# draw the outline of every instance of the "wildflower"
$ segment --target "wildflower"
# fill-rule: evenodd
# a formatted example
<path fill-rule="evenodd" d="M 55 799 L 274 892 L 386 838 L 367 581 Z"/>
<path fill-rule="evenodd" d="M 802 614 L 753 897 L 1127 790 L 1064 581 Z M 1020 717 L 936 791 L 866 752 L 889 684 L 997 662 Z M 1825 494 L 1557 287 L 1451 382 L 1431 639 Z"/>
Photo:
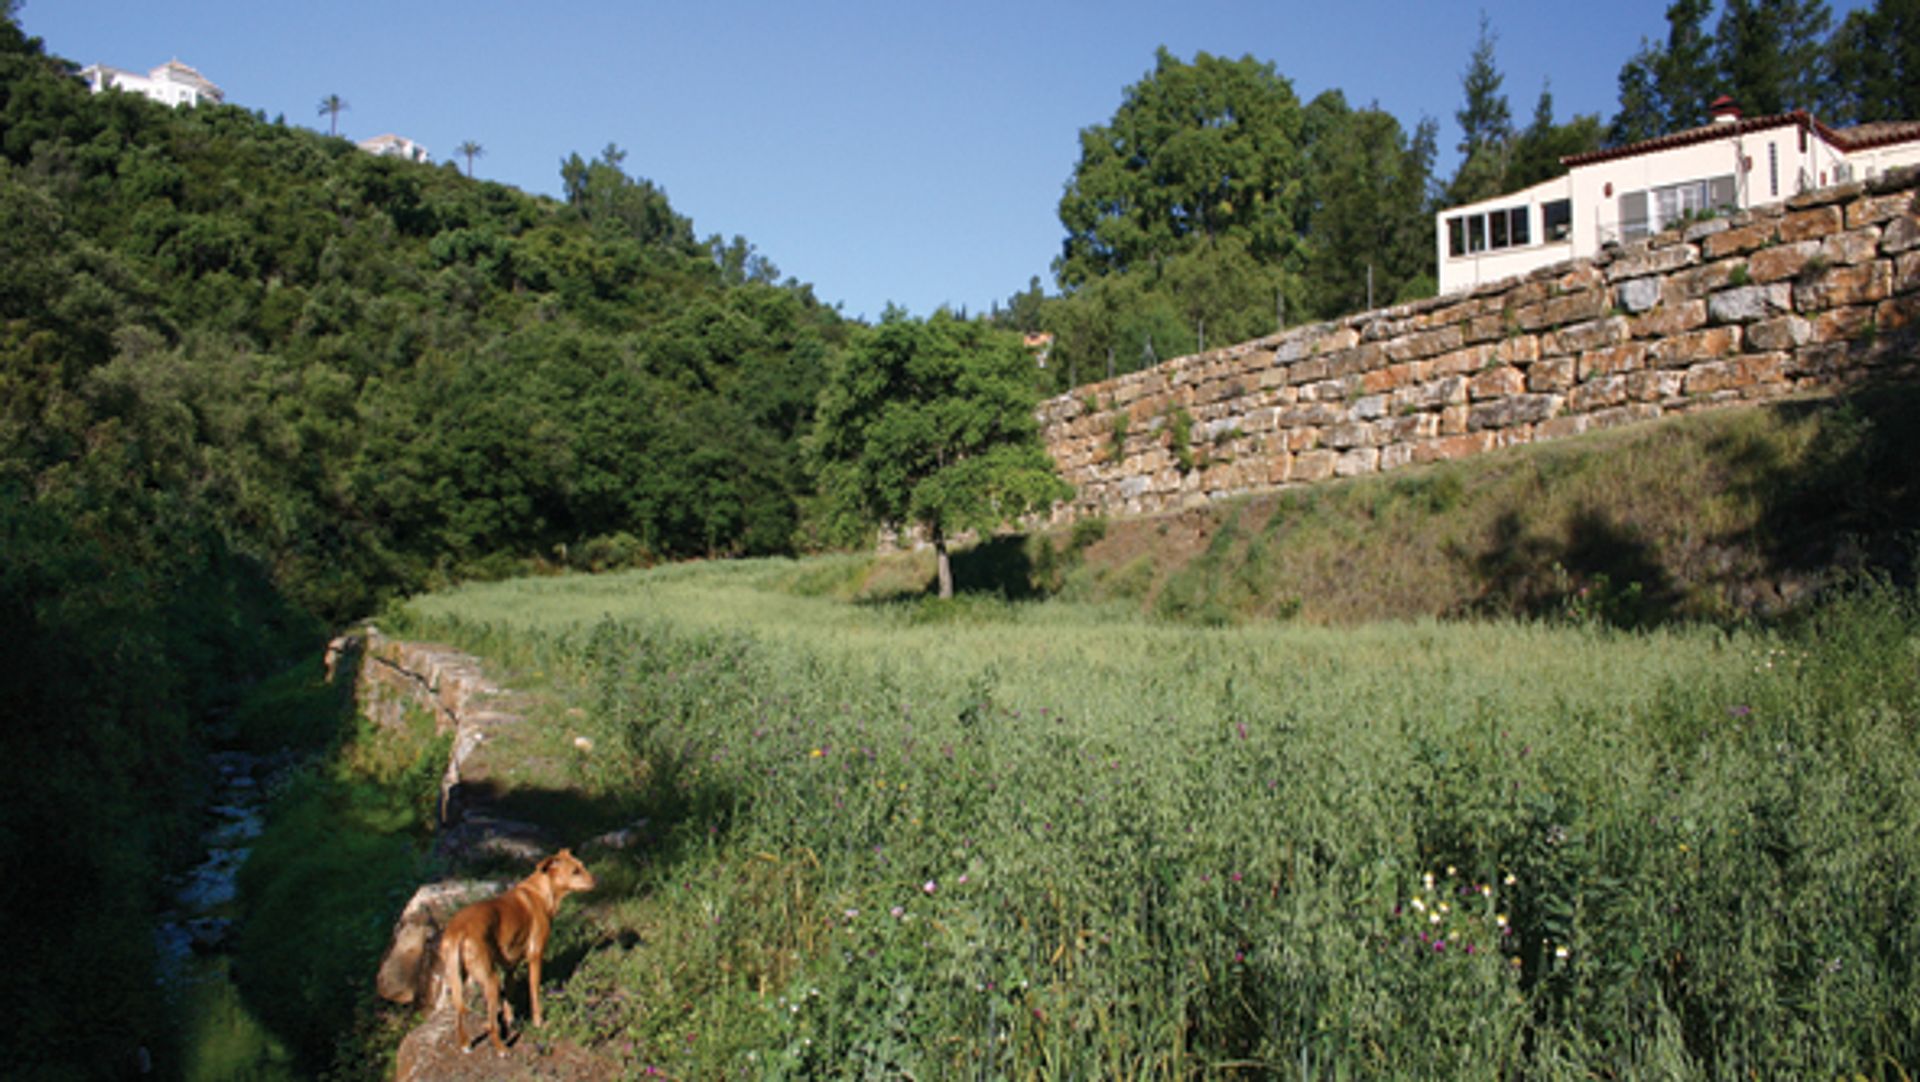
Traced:
<path fill-rule="evenodd" d="M 851 921 L 855 919 L 859 916 L 860 910 L 856 908 L 849 908 L 844 911 L 844 915 L 847 920 Z"/>
<path fill-rule="evenodd" d="M 1446 869 L 1446 875 L 1450 878 L 1455 877 L 1457 873 L 1455 868 L 1457 867 L 1449 865 Z"/>
<path fill-rule="evenodd" d="M 1423 900 L 1416 895 L 1411 901 L 1411 905 L 1414 910 L 1418 912 L 1426 912 L 1426 907 Z"/>
<path fill-rule="evenodd" d="M 1503 928 L 1507 926 L 1508 920 L 1507 915 L 1503 913 L 1497 913 L 1495 916 L 1496 923 Z"/>
<path fill-rule="evenodd" d="M 1569 948 L 1563 945 L 1556 947 L 1554 953 L 1556 959 L 1565 960 L 1569 955 Z"/>
<path fill-rule="evenodd" d="M 811 750 L 809 754 L 811 758 L 822 758 L 825 754 L 824 750 L 820 747 L 816 747 Z"/>
<path fill-rule="evenodd" d="M 926 894 L 931 895 L 935 894 L 938 888 L 935 880 L 930 879 L 924 883 L 921 889 Z"/>
<path fill-rule="evenodd" d="M 1509 873 L 1503 878 L 1503 884 L 1507 886 L 1513 886 L 1517 881 L 1516 875 Z"/>
<path fill-rule="evenodd" d="M 890 915 L 897 920 L 902 918 L 905 912 L 904 907 L 896 905 L 890 909 Z"/>
<path fill-rule="evenodd" d="M 968 875 L 963 873 L 958 877 L 957 884 L 964 885 L 968 883 L 969 879 Z"/>
<path fill-rule="evenodd" d="M 1426 890 L 1430 892 L 1434 890 L 1435 876 L 1430 872 L 1423 875 L 1423 883 Z"/>
<path fill-rule="evenodd" d="M 1430 923 L 1437 924 L 1441 922 L 1442 918 L 1441 914 L 1438 912 L 1434 912 L 1429 915 Z"/>

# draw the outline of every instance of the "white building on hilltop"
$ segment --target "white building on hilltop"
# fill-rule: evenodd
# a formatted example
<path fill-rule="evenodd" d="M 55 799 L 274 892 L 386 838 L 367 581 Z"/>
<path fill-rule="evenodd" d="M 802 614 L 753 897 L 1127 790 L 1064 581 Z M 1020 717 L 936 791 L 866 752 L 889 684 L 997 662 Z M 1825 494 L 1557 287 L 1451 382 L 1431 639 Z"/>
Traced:
<path fill-rule="evenodd" d="M 401 158 L 408 161 L 419 163 L 428 163 L 431 159 L 428 149 L 412 140 L 395 134 L 388 133 L 361 141 L 356 145 L 362 150 L 375 155 Z"/>
<path fill-rule="evenodd" d="M 1920 163 L 1920 121 L 1882 122 L 1835 130 L 1802 111 L 1745 119 L 1732 101 L 1724 96 L 1714 103 L 1712 124 L 1624 146 L 1562 158 L 1570 172 L 1523 190 L 1441 211 L 1435 217 L 1439 293 L 1453 293 L 1571 259 L 1592 256 L 1605 245 L 1642 239 L 1690 217 L 1783 201 L 1803 191 L 1851 180 L 1866 180 L 1895 167 Z"/>
<path fill-rule="evenodd" d="M 173 59 L 143 75 L 95 63 L 82 69 L 79 74 L 87 83 L 92 92 L 98 94 L 110 87 L 141 94 L 153 100 L 170 106 L 224 103 L 224 92 L 193 67 Z"/>

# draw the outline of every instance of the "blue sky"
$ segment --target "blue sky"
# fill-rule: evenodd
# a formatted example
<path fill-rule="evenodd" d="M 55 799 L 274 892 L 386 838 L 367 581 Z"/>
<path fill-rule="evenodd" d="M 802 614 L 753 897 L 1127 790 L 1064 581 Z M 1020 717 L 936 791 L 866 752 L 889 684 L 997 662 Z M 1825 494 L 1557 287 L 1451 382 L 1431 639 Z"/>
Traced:
<path fill-rule="evenodd" d="M 1233 0 L 914 3 L 910 0 L 631 2 L 492 3 L 487 0 L 340 0 L 305 6 L 278 0 L 25 0 L 18 18 L 58 56 L 141 71 L 177 56 L 222 86 L 230 102 L 324 132 L 318 101 L 336 92 L 348 102 L 340 134 L 357 139 L 392 131 L 425 143 L 440 161 L 468 138 L 485 146 L 475 174 L 537 193 L 558 194 L 559 162 L 575 150 L 590 158 L 611 141 L 627 151 L 626 170 L 660 184 L 699 234 L 738 235 L 850 316 L 876 317 L 889 301 L 923 315 L 944 304 L 979 311 L 1039 278 L 1052 291 L 1050 264 L 1064 239 L 1056 204 L 1077 158 L 1078 130 L 1108 120 L 1162 45 L 1186 60 L 1199 51 L 1271 61 L 1303 100 L 1337 87 L 1356 105 L 1377 102 L 1409 128 L 1425 115 L 1441 122 L 1442 170 L 1451 171 L 1463 72 L 1485 10 L 1498 37 L 1496 58 L 1518 124 L 1530 117 L 1543 82 L 1550 79 L 1558 116 L 1614 112 L 1618 69 L 1644 38 L 1663 37 L 1666 0 L 1618 0 L 1609 4 Z M 1835 18 L 1861 3 L 1841 0 Z"/>

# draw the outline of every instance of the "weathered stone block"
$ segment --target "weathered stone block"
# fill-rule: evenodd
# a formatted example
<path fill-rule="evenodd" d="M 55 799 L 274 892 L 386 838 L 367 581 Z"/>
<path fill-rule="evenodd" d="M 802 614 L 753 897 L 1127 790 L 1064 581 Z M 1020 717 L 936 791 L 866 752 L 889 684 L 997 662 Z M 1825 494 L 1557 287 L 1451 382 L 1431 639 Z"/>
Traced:
<path fill-rule="evenodd" d="M 1818 257 L 1831 264 L 1858 264 L 1872 260 L 1877 255 L 1880 232 L 1878 227 L 1871 226 L 1830 236 L 1823 240 Z"/>
<path fill-rule="evenodd" d="M 1396 413 L 1402 413 L 1408 410 L 1430 410 L 1451 404 L 1463 403 L 1468 400 L 1467 379 L 1462 376 L 1448 376 L 1401 388 L 1394 392 L 1392 398 L 1392 410 Z"/>
<path fill-rule="evenodd" d="M 1516 425 L 1537 423 L 1558 413 L 1563 403 L 1560 395 L 1516 393 L 1503 398 L 1486 401 L 1470 407 L 1468 429 L 1474 431 L 1491 428 L 1505 428 Z"/>
<path fill-rule="evenodd" d="M 1414 445 L 1406 443 L 1397 443 L 1381 448 L 1378 469 L 1382 472 L 1403 468 L 1414 463 Z"/>
<path fill-rule="evenodd" d="M 1906 212 L 1912 201 L 1911 193 L 1902 192 L 1882 195 L 1867 195 L 1848 204 L 1846 208 L 1846 224 L 1849 229 L 1886 222 Z"/>
<path fill-rule="evenodd" d="M 1467 347 L 1435 358 L 1431 361 L 1430 374 L 1436 378 L 1478 371 L 1493 360 L 1495 346 L 1482 344 Z"/>
<path fill-rule="evenodd" d="M 1661 287 L 1661 298 L 1665 303 L 1674 304 L 1703 297 L 1728 285 L 1736 269 L 1744 270 L 1747 262 L 1739 258 L 1728 258 L 1665 277 Z"/>
<path fill-rule="evenodd" d="M 1821 244 L 1815 240 L 1805 240 L 1795 243 L 1778 245 L 1755 252 L 1749 259 L 1748 268 L 1750 281 L 1757 283 L 1766 283 L 1794 277 L 1800 273 L 1818 253 Z"/>
<path fill-rule="evenodd" d="M 1779 224 L 1779 236 L 1782 241 L 1789 243 L 1825 237 L 1839 232 L 1844 226 L 1844 213 L 1839 206 L 1826 205 L 1787 214 Z"/>
<path fill-rule="evenodd" d="M 1709 395 L 1731 390 L 1739 391 L 1769 380 L 1780 380 L 1786 365 L 1786 355 L 1781 353 L 1749 354 L 1723 361 L 1705 362 L 1686 371 L 1682 391 L 1685 395 Z"/>
<path fill-rule="evenodd" d="M 1648 310 L 1660 301 L 1662 293 L 1662 280 L 1657 277 L 1645 277 L 1622 282 L 1615 290 L 1616 303 L 1624 310 L 1630 313 L 1639 313 Z"/>
<path fill-rule="evenodd" d="M 1881 251 L 1888 254 L 1892 254 L 1910 250 L 1920 246 L 1920 216 L 1910 211 L 1889 221 L 1882 232 L 1880 243 Z"/>
<path fill-rule="evenodd" d="M 1895 261 L 1895 269 L 1893 283 L 1894 290 L 1900 294 L 1920 290 L 1920 251 L 1902 253 Z"/>
<path fill-rule="evenodd" d="M 1367 447 L 1352 450 L 1339 455 L 1334 464 L 1333 472 L 1336 477 L 1350 477 L 1377 472 L 1380 455 L 1379 448 Z"/>
<path fill-rule="evenodd" d="M 1591 351 L 1582 355 L 1579 361 L 1578 378 L 1584 380 L 1600 375 L 1607 375 L 1638 369 L 1645 366 L 1649 346 L 1643 342 L 1630 342 L 1613 347 Z"/>
<path fill-rule="evenodd" d="M 1879 260 L 1872 263 L 1849 266 L 1833 266 L 1804 278 L 1794 284 L 1794 306 L 1802 313 L 1853 305 L 1878 302 L 1891 295 L 1893 274 L 1891 261 Z"/>
<path fill-rule="evenodd" d="M 1465 344 L 1465 331 L 1461 325 L 1455 324 L 1397 339 L 1386 344 L 1387 355 L 1395 362 L 1419 360 L 1458 349 Z"/>
<path fill-rule="evenodd" d="M 1492 360 L 1496 363 L 1526 365 L 1536 360 L 1542 355 L 1541 336 L 1530 334 L 1516 334 L 1500 341 L 1492 346 Z"/>
<path fill-rule="evenodd" d="M 1850 340 L 1860 337 L 1873 325 L 1876 309 L 1875 305 L 1862 305 L 1831 309 L 1820 313 L 1812 319 L 1811 340 L 1815 343 L 1825 343 Z"/>
<path fill-rule="evenodd" d="M 1324 480 L 1333 476 L 1338 454 L 1332 450 L 1318 449 L 1299 453 L 1293 457 L 1291 480 L 1295 482 L 1310 482 Z"/>
<path fill-rule="evenodd" d="M 1536 429 L 1536 437 L 1540 439 L 1558 439 L 1580 434 L 1588 429 L 1588 414 L 1571 414 L 1553 418 L 1538 425 Z"/>
<path fill-rule="evenodd" d="M 1567 409 L 1574 413 L 1587 413 L 1598 409 L 1623 404 L 1628 398 L 1628 382 L 1626 376 L 1612 375 L 1599 377 L 1580 384 L 1567 395 Z"/>
<path fill-rule="evenodd" d="M 1661 247 L 1650 247 L 1642 249 L 1631 247 L 1616 255 L 1605 269 L 1606 281 L 1612 282 L 1652 275 L 1664 274 L 1700 262 L 1700 252 L 1692 246 L 1682 242 Z"/>
<path fill-rule="evenodd" d="M 1445 406 L 1440 415 L 1440 434 L 1444 436 L 1467 433 L 1471 407 L 1463 404 Z"/>
<path fill-rule="evenodd" d="M 1579 353 L 1624 342 L 1631 336 L 1631 325 L 1625 316 L 1613 316 L 1564 327 L 1546 336 L 1542 349 L 1546 355 Z"/>
<path fill-rule="evenodd" d="M 1784 281 L 1762 285 L 1751 285 L 1725 290 L 1708 297 L 1708 313 L 1711 320 L 1717 323 L 1749 322 L 1792 310 L 1792 286 Z"/>
<path fill-rule="evenodd" d="M 1636 402 L 1654 402 L 1673 397 L 1679 394 L 1684 380 L 1684 373 L 1676 370 L 1654 369 L 1627 373 L 1627 387 L 1629 396 Z"/>
<path fill-rule="evenodd" d="M 1313 354 L 1322 355 L 1352 348 L 1359 343 L 1359 334 L 1351 327 L 1339 327 L 1323 335 L 1317 339 L 1313 347 Z"/>
<path fill-rule="evenodd" d="M 1707 261 L 1716 260 L 1731 255 L 1739 255 L 1754 251 L 1772 243 L 1777 239 L 1776 222 L 1768 220 L 1755 222 L 1723 231 L 1707 237 L 1702 241 L 1702 251 Z"/>
<path fill-rule="evenodd" d="M 1741 340 L 1741 329 L 1739 325 L 1723 325 L 1674 336 L 1652 342 L 1649 349 L 1649 363 L 1659 367 L 1675 367 L 1720 358 L 1739 351 Z"/>
<path fill-rule="evenodd" d="M 1823 186 L 1797 194 L 1787 200 L 1786 205 L 1790 212 L 1812 207 L 1818 207 L 1850 201 L 1859 197 L 1866 189 L 1863 182 L 1854 181 Z"/>
<path fill-rule="evenodd" d="M 1436 436 L 1439 432 L 1440 418 L 1436 413 L 1415 413 L 1397 417 L 1381 422 L 1379 430 L 1382 434 L 1381 446 L 1388 446 Z"/>
<path fill-rule="evenodd" d="M 1767 351 L 1795 349 L 1811 339 L 1811 326 L 1808 321 L 1796 315 L 1789 314 L 1753 323 L 1746 328 L 1745 338 L 1748 348 Z"/>
<path fill-rule="evenodd" d="M 1470 399 L 1476 401 L 1519 393 L 1525 389 L 1525 376 L 1519 369 L 1512 366 L 1499 366 L 1474 375 L 1469 382 L 1468 391 Z"/>
<path fill-rule="evenodd" d="M 1485 342 L 1499 338 L 1507 333 L 1511 318 L 1507 313 L 1496 311 L 1475 316 L 1466 325 L 1464 340 L 1468 343 Z"/>
<path fill-rule="evenodd" d="M 1528 391 L 1545 393 L 1564 392 L 1572 386 L 1576 376 L 1577 362 L 1574 357 L 1552 357 L 1535 363 L 1528 369 L 1526 384 Z"/>
<path fill-rule="evenodd" d="M 1485 452 L 1493 448 L 1494 440 L 1491 432 L 1482 431 L 1443 436 L 1422 442 L 1415 447 L 1413 452 L 1415 463 L 1427 463 L 1451 460 Z"/>
<path fill-rule="evenodd" d="M 1633 338 L 1667 338 L 1705 325 L 1708 321 L 1708 308 L 1703 300 L 1689 300 L 1681 302 L 1665 304 L 1631 320 L 1630 332 Z"/>
<path fill-rule="evenodd" d="M 1898 332 L 1920 324 L 1920 295 L 1911 295 L 1887 299 L 1875 308 L 1874 326 L 1879 333 Z"/>

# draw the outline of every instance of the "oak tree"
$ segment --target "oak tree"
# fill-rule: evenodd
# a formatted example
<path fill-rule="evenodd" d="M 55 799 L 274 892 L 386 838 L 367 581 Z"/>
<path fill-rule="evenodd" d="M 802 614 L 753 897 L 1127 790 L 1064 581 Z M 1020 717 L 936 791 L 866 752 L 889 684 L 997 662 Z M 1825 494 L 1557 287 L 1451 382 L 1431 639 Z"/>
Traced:
<path fill-rule="evenodd" d="M 1060 479 L 1038 435 L 1034 364 L 1014 334 L 943 312 L 923 321 L 890 307 L 879 324 L 857 337 L 835 364 L 816 408 L 816 425 L 809 447 L 824 497 L 840 512 L 862 523 L 921 528 L 937 552 L 940 597 L 952 597 L 953 584 L 948 545 L 959 531 L 991 529 L 1069 498 L 1073 489 Z"/>

